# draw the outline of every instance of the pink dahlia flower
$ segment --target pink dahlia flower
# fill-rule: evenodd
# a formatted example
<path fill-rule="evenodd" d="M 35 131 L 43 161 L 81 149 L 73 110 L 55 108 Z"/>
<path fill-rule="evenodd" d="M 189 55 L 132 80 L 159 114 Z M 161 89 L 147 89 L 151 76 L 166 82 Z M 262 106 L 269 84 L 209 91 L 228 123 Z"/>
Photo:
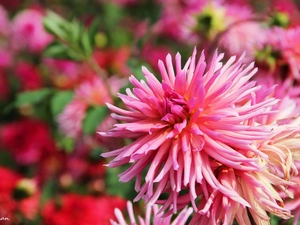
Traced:
<path fill-rule="evenodd" d="M 265 43 L 266 39 L 265 30 L 259 22 L 253 21 L 244 21 L 233 25 L 229 27 L 227 31 L 221 36 L 220 41 L 221 46 L 226 50 L 232 55 L 239 55 L 246 51 L 248 61 L 253 60 L 258 47 Z"/>
<path fill-rule="evenodd" d="M 127 222 L 122 213 L 117 207 L 115 210 L 115 215 L 117 219 L 117 221 L 115 221 L 111 220 L 111 225 L 139 225 L 137 224 L 144 225 L 185 225 L 189 217 L 192 213 L 193 212 L 192 208 L 186 208 L 172 221 L 171 222 L 172 216 L 173 215 L 166 216 L 161 212 L 159 212 L 159 208 L 156 204 L 151 207 L 146 207 L 146 212 L 145 219 L 138 215 L 138 219 L 139 223 L 136 222 L 136 218 L 135 217 L 132 203 L 129 200 L 127 203 L 127 208 L 130 221 L 129 223 Z"/>
<path fill-rule="evenodd" d="M 231 4 L 225 4 L 221 1 L 206 1 L 206 4 L 202 5 L 197 8 L 195 7 L 185 14 L 185 19 L 180 21 L 181 32 L 180 35 L 182 39 L 189 43 L 199 43 L 206 39 L 212 40 L 217 37 L 217 35 L 225 31 L 230 28 L 238 22 L 249 20 L 254 16 L 250 8 L 246 6 L 235 5 Z M 253 35 L 251 30 L 250 36 L 254 36 Z"/>
<path fill-rule="evenodd" d="M 94 77 L 91 79 L 86 81 L 79 85 L 77 89 L 75 91 L 76 98 L 77 98 L 90 105 L 104 105 L 106 101 L 107 102 L 112 102 L 112 100 L 110 96 L 110 93 L 105 84 L 103 80 L 99 77 Z"/>
<path fill-rule="evenodd" d="M 291 28 L 287 30 L 281 28 L 277 28 L 272 30 L 270 30 L 268 37 L 269 42 L 272 47 L 274 48 L 274 50 L 280 51 L 283 63 L 287 64 L 289 67 L 290 72 L 288 75 L 299 81 L 300 79 L 300 26 L 293 28 Z"/>
<path fill-rule="evenodd" d="M 300 174 L 298 174 L 298 176 L 293 177 L 293 181 L 297 183 L 298 185 L 298 186 L 293 187 L 288 190 L 293 194 L 293 199 L 287 201 L 285 205 L 285 209 L 286 208 L 290 210 L 291 210 L 294 216 L 293 221 L 293 225 L 297 225 L 300 219 L 300 187 L 299 189 L 300 183 Z M 297 166 L 298 170 L 300 170 L 300 166 L 299 161 Z"/>
<path fill-rule="evenodd" d="M 58 116 L 58 121 L 59 127 L 63 134 L 69 137 L 74 138 L 78 137 L 78 135 L 80 135 L 82 131 L 82 122 L 85 117 L 88 106 L 86 103 L 76 99 L 72 101 L 64 108 L 64 109 L 62 113 Z"/>
<path fill-rule="evenodd" d="M 209 190 L 217 190 L 228 198 L 244 207 L 250 207 L 249 203 L 240 194 L 225 183 L 218 180 L 217 169 L 224 166 L 237 171 L 262 171 L 261 159 L 267 160 L 268 156 L 258 150 L 254 143 L 267 139 L 271 134 L 273 127 L 267 125 L 263 126 L 251 122 L 259 115 L 273 113 L 268 109 L 279 101 L 273 98 L 269 98 L 256 104 L 256 97 L 259 93 L 260 86 L 256 86 L 254 81 L 249 81 L 256 71 L 253 67 L 253 63 L 248 66 L 242 65 L 243 56 L 237 62 L 235 57 L 231 57 L 228 62 L 223 65 L 221 61 L 224 55 L 215 53 L 208 67 L 205 61 L 204 53 L 202 53 L 200 59 L 196 62 L 196 49 L 192 56 L 182 68 L 180 54 L 176 55 L 174 68 L 170 54 L 166 58 L 166 65 L 159 60 L 159 67 L 162 78 L 162 83 L 150 72 L 144 66 L 142 70 L 146 80 L 139 81 L 131 75 L 130 81 L 134 87 L 132 91 L 127 88 L 126 95 L 119 94 L 127 109 L 122 109 L 110 104 L 107 106 L 114 112 L 111 117 L 124 122 L 115 125 L 113 129 L 100 135 L 109 137 L 134 138 L 132 143 L 119 149 L 102 154 L 106 157 L 115 157 L 107 166 L 114 167 L 129 163 L 134 164 L 120 175 L 120 181 L 126 182 L 136 177 L 136 189 L 139 193 L 136 199 L 144 198 L 150 206 L 157 202 L 162 193 L 167 193 L 168 198 L 164 202 L 163 210 L 168 208 L 175 213 L 191 202 L 194 210 L 198 211 L 195 201 L 200 195 L 209 202 Z"/>
<path fill-rule="evenodd" d="M 12 41 L 14 48 L 18 49 L 22 49 L 26 48 L 33 52 L 39 52 L 44 49 L 45 46 L 49 44 L 52 40 L 51 35 L 47 33 L 44 29 L 42 21 L 43 17 L 42 13 L 36 10 L 28 9 L 20 13 L 15 16 L 12 25 Z"/>
<path fill-rule="evenodd" d="M 10 25 L 7 13 L 5 9 L 6 8 L 3 8 L 0 4 L 0 36 L 2 35 L 7 36 L 9 34 L 10 30 Z"/>

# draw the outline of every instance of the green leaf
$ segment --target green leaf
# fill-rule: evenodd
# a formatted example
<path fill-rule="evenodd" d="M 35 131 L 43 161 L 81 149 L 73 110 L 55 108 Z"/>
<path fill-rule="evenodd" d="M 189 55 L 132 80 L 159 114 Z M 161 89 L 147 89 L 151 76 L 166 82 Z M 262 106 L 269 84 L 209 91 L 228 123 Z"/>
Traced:
<path fill-rule="evenodd" d="M 44 51 L 44 55 L 45 57 L 60 58 L 68 58 L 67 51 L 68 49 L 69 48 L 64 45 L 60 43 L 56 42 L 54 42 L 48 46 L 47 47 Z"/>
<path fill-rule="evenodd" d="M 43 88 L 45 89 L 42 89 L 34 91 L 30 91 L 22 92 L 17 94 L 15 102 L 15 106 L 18 106 L 26 104 L 34 104 L 38 103 L 42 101 L 49 96 L 52 92 L 52 90 L 47 88 Z"/>
<path fill-rule="evenodd" d="M 70 154 L 74 151 L 75 145 L 75 140 L 73 138 L 65 137 L 59 137 L 61 138 L 57 141 L 59 146 L 60 147 L 65 150 L 65 152 Z"/>
<path fill-rule="evenodd" d="M 54 35 L 63 39 L 67 39 L 68 35 L 68 34 L 64 28 L 65 22 L 61 22 L 61 20 L 57 20 L 53 19 L 49 14 L 43 19 L 43 24 L 46 31 Z"/>
<path fill-rule="evenodd" d="M 88 33 L 86 31 L 82 33 L 81 42 L 83 49 L 84 52 L 86 56 L 90 56 L 92 53 L 93 52 L 92 47 L 91 41 L 90 41 Z"/>
<path fill-rule="evenodd" d="M 107 115 L 108 113 L 108 109 L 106 106 L 102 106 L 100 107 L 94 107 L 89 109 L 85 118 L 83 121 L 83 132 L 86 134 L 91 134 L 95 132 L 98 126 L 104 119 Z"/>
<path fill-rule="evenodd" d="M 117 195 L 126 199 L 132 199 L 135 197 L 136 193 L 134 189 L 134 179 L 126 183 L 123 183 L 119 181 L 119 174 L 126 170 L 125 166 L 121 166 L 121 167 L 107 169 L 106 181 L 105 183 L 107 188 L 106 189 L 109 195 Z"/>
<path fill-rule="evenodd" d="M 80 61 L 84 59 L 86 57 L 82 54 L 84 53 L 82 53 L 70 48 L 68 48 L 67 53 L 68 57 L 66 58 L 71 59 L 75 61 Z"/>
<path fill-rule="evenodd" d="M 42 206 L 48 201 L 46 200 L 53 199 L 54 196 L 57 191 L 57 181 L 54 179 L 49 179 L 45 184 L 42 189 L 42 194 L 40 200 L 40 205 Z"/>
<path fill-rule="evenodd" d="M 66 105 L 72 100 L 74 93 L 71 91 L 59 91 L 61 92 L 57 92 L 52 98 L 50 103 L 51 109 L 52 114 L 55 116 L 62 112 Z"/>
<path fill-rule="evenodd" d="M 95 45 L 95 41 L 96 35 L 97 35 L 99 31 L 99 27 L 101 22 L 99 18 L 95 18 L 97 19 L 94 19 L 88 30 L 88 33 L 90 41 L 93 47 Z"/>
<path fill-rule="evenodd" d="M 71 37 L 71 41 L 74 46 L 79 46 L 81 35 L 84 31 L 85 32 L 82 23 L 81 25 L 78 21 L 74 20 L 73 20 L 71 24 L 71 31 L 72 35 Z"/>

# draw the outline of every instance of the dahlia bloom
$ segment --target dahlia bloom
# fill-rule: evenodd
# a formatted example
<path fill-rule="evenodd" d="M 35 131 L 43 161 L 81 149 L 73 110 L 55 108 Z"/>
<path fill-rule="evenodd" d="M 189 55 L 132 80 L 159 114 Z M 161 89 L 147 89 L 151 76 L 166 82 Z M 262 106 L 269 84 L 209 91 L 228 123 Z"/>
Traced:
<path fill-rule="evenodd" d="M 242 21 L 249 20 L 253 15 L 249 7 L 245 6 L 241 6 L 232 4 L 225 4 L 221 1 L 208 1 L 200 7 L 191 9 L 185 16 L 185 21 L 180 21 L 181 27 L 181 35 L 183 40 L 194 43 L 199 43 L 203 38 L 207 39 L 212 40 L 219 34 L 227 30 L 232 25 L 238 22 Z"/>
<path fill-rule="evenodd" d="M 298 173 L 298 176 L 293 177 L 293 181 L 297 183 L 299 185 L 294 187 L 293 187 L 288 190 L 293 194 L 294 198 L 291 200 L 286 201 L 285 208 L 291 210 L 294 216 L 293 223 L 293 225 L 297 225 L 299 220 L 300 220 L 300 193 L 299 189 L 300 183 L 300 177 Z M 298 169 L 300 169 L 300 166 L 298 162 Z"/>
<path fill-rule="evenodd" d="M 82 132 L 82 122 L 85 117 L 88 106 L 85 102 L 75 99 L 68 104 L 66 106 L 63 111 L 58 117 L 57 119 L 59 127 L 63 134 L 69 137 L 74 138 L 79 136 Z"/>
<path fill-rule="evenodd" d="M 89 105 L 104 105 L 106 101 L 107 102 L 112 102 L 112 100 L 110 96 L 110 92 L 108 91 L 106 86 L 102 79 L 99 77 L 93 77 L 93 78 L 84 82 L 78 86 L 75 91 L 75 97 L 80 100 L 87 103 Z"/>
<path fill-rule="evenodd" d="M 286 30 L 281 28 L 278 28 L 270 30 L 268 37 L 269 43 L 273 48 L 273 49 L 278 51 L 281 53 L 282 61 L 284 61 L 280 63 L 284 63 L 288 65 L 290 71 L 288 75 L 299 81 L 300 79 L 300 26 L 293 28 L 291 28 Z"/>
<path fill-rule="evenodd" d="M 255 21 L 243 21 L 245 22 L 238 23 L 228 28 L 228 29 L 221 37 L 219 42 L 222 47 L 227 50 L 230 55 L 239 55 L 246 51 L 248 61 L 253 60 L 255 54 L 258 47 L 259 46 L 266 42 L 266 35 L 264 35 L 265 31 L 260 23 Z"/>
<path fill-rule="evenodd" d="M 189 225 L 214 224 L 224 224 L 228 225 L 233 224 L 235 219 L 238 223 L 238 224 L 249 225 L 253 224 L 248 214 L 248 210 L 256 224 L 270 224 L 270 219 L 267 212 L 269 212 L 282 218 L 287 219 L 292 217 L 289 210 L 283 207 L 283 201 L 280 197 L 279 194 L 273 185 L 290 185 L 291 183 L 283 180 L 271 174 L 267 170 L 256 172 L 239 171 L 224 167 L 217 170 L 218 174 L 217 178 L 221 184 L 235 191 L 246 200 L 250 207 L 246 207 L 242 204 L 229 198 L 218 190 L 209 190 L 210 196 L 208 200 L 204 198 L 201 199 L 199 205 L 199 212 L 194 215 Z"/>
<path fill-rule="evenodd" d="M 52 40 L 51 35 L 47 33 L 44 29 L 42 21 L 43 15 L 38 10 L 27 9 L 16 15 L 13 20 L 12 25 L 12 44 L 15 49 L 28 49 L 33 52 L 39 52 L 44 49 L 45 46 L 49 44 Z"/>
<path fill-rule="evenodd" d="M 40 72 L 38 69 L 38 68 L 31 64 L 26 62 L 21 62 L 17 64 L 15 70 L 15 74 L 19 81 L 22 90 L 36 90 L 42 88 L 43 86 L 42 78 L 41 77 Z"/>
<path fill-rule="evenodd" d="M 2 35 L 7 36 L 9 34 L 10 28 L 10 23 L 8 17 L 7 12 L 0 4 L 0 36 Z"/>
<path fill-rule="evenodd" d="M 42 121 L 31 119 L 25 119 L 27 120 L 16 121 L 6 124 L 1 127 L 0 134 L 0 140 L 4 148 L 8 150 L 12 155 L 18 164 L 22 165 L 30 165 L 38 163 L 53 153 L 56 149 L 55 143 L 51 135 L 50 128 Z"/>
<path fill-rule="evenodd" d="M 172 215 L 166 216 L 163 215 L 163 213 L 159 212 L 159 208 L 156 204 L 151 207 L 147 207 L 146 212 L 145 219 L 138 215 L 138 220 L 140 225 L 152 225 L 150 224 L 157 225 L 185 225 L 190 215 L 192 214 L 193 210 L 190 208 L 186 208 L 178 215 L 174 221 L 171 221 L 172 217 Z M 117 219 L 117 221 L 115 221 L 111 220 L 111 225 L 135 225 L 139 224 L 136 221 L 135 217 L 132 203 L 128 201 L 127 204 L 127 209 L 130 220 L 128 224 L 121 211 L 117 208 L 115 210 L 115 215 Z"/>
<path fill-rule="evenodd" d="M 27 184 L 31 183 L 35 185 L 33 181 L 28 179 L 22 179 L 22 176 L 14 171 L 4 167 L 0 167 L 0 178 L 1 176 L 0 185 L 0 211 L 1 217 L 7 217 L 11 220 L 8 224 L 20 224 L 20 214 L 27 219 L 32 221 L 37 214 L 39 206 L 40 196 L 39 191 L 34 188 L 31 193 L 25 185 L 22 186 L 22 182 L 24 183 L 25 180 L 28 181 Z M 22 188 L 29 196 L 24 198 L 18 199 L 14 195 L 15 190 Z M 0 224 L 6 224 L 5 222 Z"/>
<path fill-rule="evenodd" d="M 111 117 L 124 122 L 115 125 L 115 127 L 106 133 L 102 132 L 100 134 L 107 137 L 134 138 L 132 143 L 119 149 L 102 154 L 106 157 L 115 157 L 107 166 L 114 167 L 129 163 L 133 164 L 129 169 L 120 174 L 120 181 L 126 182 L 136 177 L 136 189 L 139 193 L 135 200 L 144 198 L 149 206 L 163 201 L 164 205 L 161 210 L 169 209 L 175 213 L 180 209 L 191 203 L 195 211 L 199 211 L 195 201 L 200 195 L 208 205 L 213 194 L 211 190 L 215 190 L 245 208 L 251 206 L 246 197 L 218 178 L 218 171 L 225 167 L 233 170 L 237 173 L 262 171 L 264 166 L 259 162 L 268 160 L 268 156 L 257 149 L 256 143 L 267 139 L 272 133 L 274 126 L 254 124 L 253 121 L 257 116 L 273 113 L 269 108 L 279 102 L 273 98 L 268 98 L 257 103 L 255 99 L 261 86 L 256 86 L 254 81 L 249 80 L 256 72 L 252 63 L 248 66 L 242 65 L 243 56 L 236 61 L 236 57 L 232 57 L 223 65 L 221 61 L 224 55 L 215 53 L 208 67 L 205 61 L 204 52 L 196 63 L 196 49 L 192 56 L 182 68 L 181 63 L 181 57 L 178 53 L 175 58 L 175 71 L 170 54 L 166 58 L 166 65 L 159 60 L 159 67 L 162 78 L 162 83 L 150 72 L 146 68 L 142 68 L 145 80 L 138 81 L 134 76 L 130 76 L 130 81 L 134 87 L 132 91 L 127 88 L 126 95 L 119 94 L 127 109 L 122 109 L 107 103 L 107 106 L 114 112 Z M 167 193 L 167 200 L 160 201 L 159 199 L 162 193 Z M 142 174 L 146 175 L 144 180 Z"/>

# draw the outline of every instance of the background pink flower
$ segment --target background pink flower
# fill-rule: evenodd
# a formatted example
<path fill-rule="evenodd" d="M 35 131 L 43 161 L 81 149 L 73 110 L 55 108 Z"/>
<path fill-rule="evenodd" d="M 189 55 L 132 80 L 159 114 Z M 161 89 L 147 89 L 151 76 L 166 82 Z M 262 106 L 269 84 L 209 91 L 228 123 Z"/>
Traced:
<path fill-rule="evenodd" d="M 30 9 L 26 9 L 15 16 L 12 25 L 12 33 L 13 31 L 12 39 L 12 43 L 14 48 L 19 49 L 27 49 L 33 52 L 38 52 L 44 49 L 52 40 L 51 35 L 47 33 L 44 29 L 42 22 L 43 17 L 42 13 L 36 10 Z"/>
<path fill-rule="evenodd" d="M 81 134 L 82 130 L 82 122 L 85 117 L 88 106 L 85 102 L 78 100 L 75 99 L 68 104 L 67 105 L 63 111 L 58 117 L 57 122 L 58 120 L 59 127 L 63 134 L 69 137 L 74 138 Z"/>

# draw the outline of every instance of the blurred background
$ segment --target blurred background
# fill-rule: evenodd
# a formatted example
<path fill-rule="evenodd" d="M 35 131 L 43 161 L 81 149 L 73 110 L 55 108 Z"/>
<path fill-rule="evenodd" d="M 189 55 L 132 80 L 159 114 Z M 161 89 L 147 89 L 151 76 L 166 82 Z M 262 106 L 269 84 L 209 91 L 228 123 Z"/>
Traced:
<path fill-rule="evenodd" d="M 263 75 L 281 76 L 278 71 L 287 71 L 292 74 L 290 58 L 282 54 L 283 50 L 270 41 L 270 37 L 290 29 L 298 28 L 300 22 L 299 1 L 268 1 L 226 0 L 222 1 L 188 0 L 43 0 L 0 0 L 0 219 L 0 224 L 25 225 L 107 225 L 114 216 L 114 208 L 125 209 L 127 200 L 133 200 L 136 194 L 133 182 L 119 183 L 118 176 L 125 168 L 108 169 L 104 165 L 108 162 L 99 155 L 104 152 L 120 148 L 131 141 L 101 137 L 97 132 L 106 131 L 111 128 L 116 121 L 110 117 L 105 102 L 122 106 L 122 102 L 117 98 L 117 92 L 124 93 L 129 86 L 128 77 L 132 74 L 142 80 L 141 65 L 145 66 L 155 74 L 159 74 L 157 63 L 159 59 L 165 59 L 166 55 L 180 52 L 184 62 L 196 45 L 199 51 L 205 48 L 205 53 L 209 58 L 217 47 L 228 56 L 247 52 L 246 62 L 256 61 L 256 65 L 260 67 Z M 136 211 L 143 214 L 143 205 L 140 203 L 135 206 Z M 274 216 L 272 224 L 279 224 L 280 220 Z"/>

